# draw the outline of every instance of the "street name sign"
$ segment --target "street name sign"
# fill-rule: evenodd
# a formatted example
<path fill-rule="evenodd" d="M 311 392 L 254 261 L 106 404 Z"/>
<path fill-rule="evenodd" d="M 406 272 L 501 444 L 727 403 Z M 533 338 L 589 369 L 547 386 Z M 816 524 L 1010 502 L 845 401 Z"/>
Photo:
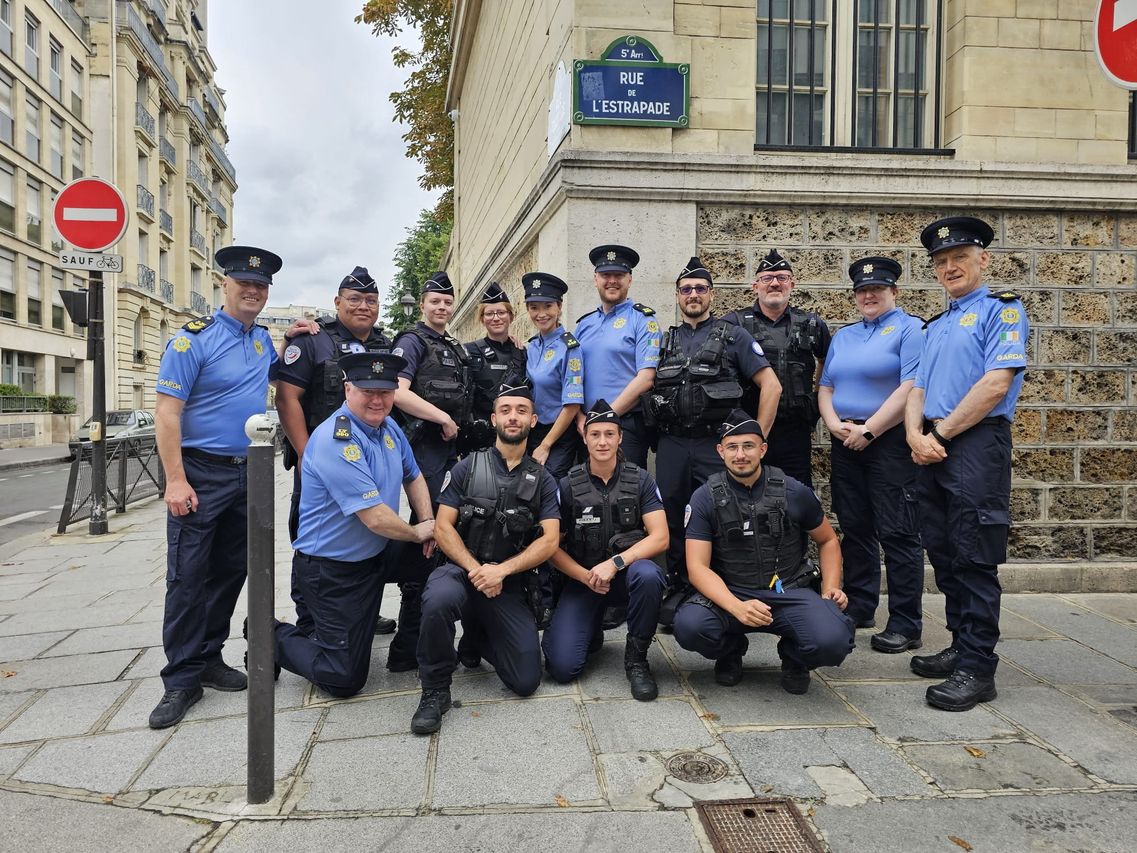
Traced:
<path fill-rule="evenodd" d="M 127 227 L 128 213 L 125 200 L 121 192 L 110 183 L 98 178 L 81 178 L 67 184 L 59 193 L 53 205 L 52 217 L 57 232 L 67 243 L 86 252 L 99 252 L 115 244 L 123 235 Z"/>
<path fill-rule="evenodd" d="M 573 80 L 573 122 L 584 125 L 615 125 L 684 128 L 689 125 L 689 64 L 665 63 L 653 45 L 636 35 L 628 35 L 611 42 L 600 60 L 575 60 Z"/>
<path fill-rule="evenodd" d="M 1099 0 L 1094 23 L 1094 37 L 1095 53 L 1105 75 L 1115 84 L 1130 90 L 1137 90 L 1137 0 Z"/>

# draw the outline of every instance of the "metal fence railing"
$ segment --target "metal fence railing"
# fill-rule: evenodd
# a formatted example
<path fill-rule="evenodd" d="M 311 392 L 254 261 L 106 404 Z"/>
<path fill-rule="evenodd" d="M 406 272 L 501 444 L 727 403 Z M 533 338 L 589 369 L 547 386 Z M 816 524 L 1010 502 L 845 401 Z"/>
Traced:
<path fill-rule="evenodd" d="M 106 453 L 107 507 L 113 506 L 118 513 L 125 512 L 129 503 L 164 493 L 165 480 L 154 435 L 106 440 Z M 92 458 L 90 442 L 81 445 L 72 464 L 65 498 L 59 519 L 58 532 L 63 534 L 71 523 L 90 517 L 92 504 Z"/>

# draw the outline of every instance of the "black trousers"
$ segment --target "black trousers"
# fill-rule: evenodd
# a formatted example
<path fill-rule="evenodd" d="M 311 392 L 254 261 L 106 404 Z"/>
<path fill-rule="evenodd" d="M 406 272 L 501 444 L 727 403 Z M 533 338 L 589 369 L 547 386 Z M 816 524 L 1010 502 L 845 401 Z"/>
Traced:
<path fill-rule="evenodd" d="M 776 421 L 768 437 L 768 449 L 763 461 L 763 465 L 770 465 L 780 468 L 787 474 L 812 488 L 813 484 L 811 471 L 812 459 L 811 455 L 816 419 L 808 421 L 802 418 L 795 419 L 791 416 L 783 421 L 780 417 Z"/>
<path fill-rule="evenodd" d="M 667 553 L 667 567 L 671 581 L 686 580 L 685 546 L 685 509 L 694 490 L 706 482 L 711 475 L 723 469 L 723 462 L 716 451 L 717 437 L 689 438 L 660 434 L 656 454 L 656 478 L 666 515 L 670 537 Z"/>

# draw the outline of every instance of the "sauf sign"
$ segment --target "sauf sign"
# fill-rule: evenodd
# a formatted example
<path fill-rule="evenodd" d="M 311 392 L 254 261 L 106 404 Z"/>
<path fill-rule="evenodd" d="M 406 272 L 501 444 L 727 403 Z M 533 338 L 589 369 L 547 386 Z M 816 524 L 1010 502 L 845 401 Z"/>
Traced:
<path fill-rule="evenodd" d="M 575 60 L 574 65 L 573 87 L 574 123 L 685 128 L 689 123 L 689 65 L 665 63 L 653 45 L 638 36 L 628 35 L 610 43 L 601 60 Z"/>
<path fill-rule="evenodd" d="M 1112 82 L 1126 89 L 1137 90 L 1137 0 L 1098 0 L 1098 7 L 1095 18 L 1094 30 L 1095 51 L 1104 73 Z"/>

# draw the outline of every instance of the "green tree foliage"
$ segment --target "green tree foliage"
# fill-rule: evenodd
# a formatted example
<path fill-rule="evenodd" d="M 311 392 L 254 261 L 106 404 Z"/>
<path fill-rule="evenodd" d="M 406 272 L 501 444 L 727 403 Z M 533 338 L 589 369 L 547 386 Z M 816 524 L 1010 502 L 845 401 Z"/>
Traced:
<path fill-rule="evenodd" d="M 449 218 L 443 221 L 430 211 L 421 211 L 416 225 L 408 230 L 408 237 L 397 246 L 395 257 L 396 275 L 385 306 L 385 326 L 396 333 L 411 326 L 418 319 L 418 308 L 408 319 L 405 315 L 399 301 L 403 295 L 408 294 L 418 303 L 422 283 L 439 268 L 448 245 L 452 224 Z"/>
<path fill-rule="evenodd" d="M 397 36 L 407 25 L 417 29 L 421 39 L 421 48 L 416 52 L 397 46 L 392 50 L 395 67 L 411 69 L 405 87 L 389 96 L 395 107 L 395 119 L 408 127 L 403 137 L 407 147 L 407 155 L 419 161 L 424 167 L 418 183 L 426 190 L 445 190 L 434 212 L 440 222 L 452 220 L 454 129 L 445 108 L 445 101 L 451 57 L 449 35 L 452 12 L 452 0 L 366 0 L 355 22 L 369 25 L 375 35 Z"/>

